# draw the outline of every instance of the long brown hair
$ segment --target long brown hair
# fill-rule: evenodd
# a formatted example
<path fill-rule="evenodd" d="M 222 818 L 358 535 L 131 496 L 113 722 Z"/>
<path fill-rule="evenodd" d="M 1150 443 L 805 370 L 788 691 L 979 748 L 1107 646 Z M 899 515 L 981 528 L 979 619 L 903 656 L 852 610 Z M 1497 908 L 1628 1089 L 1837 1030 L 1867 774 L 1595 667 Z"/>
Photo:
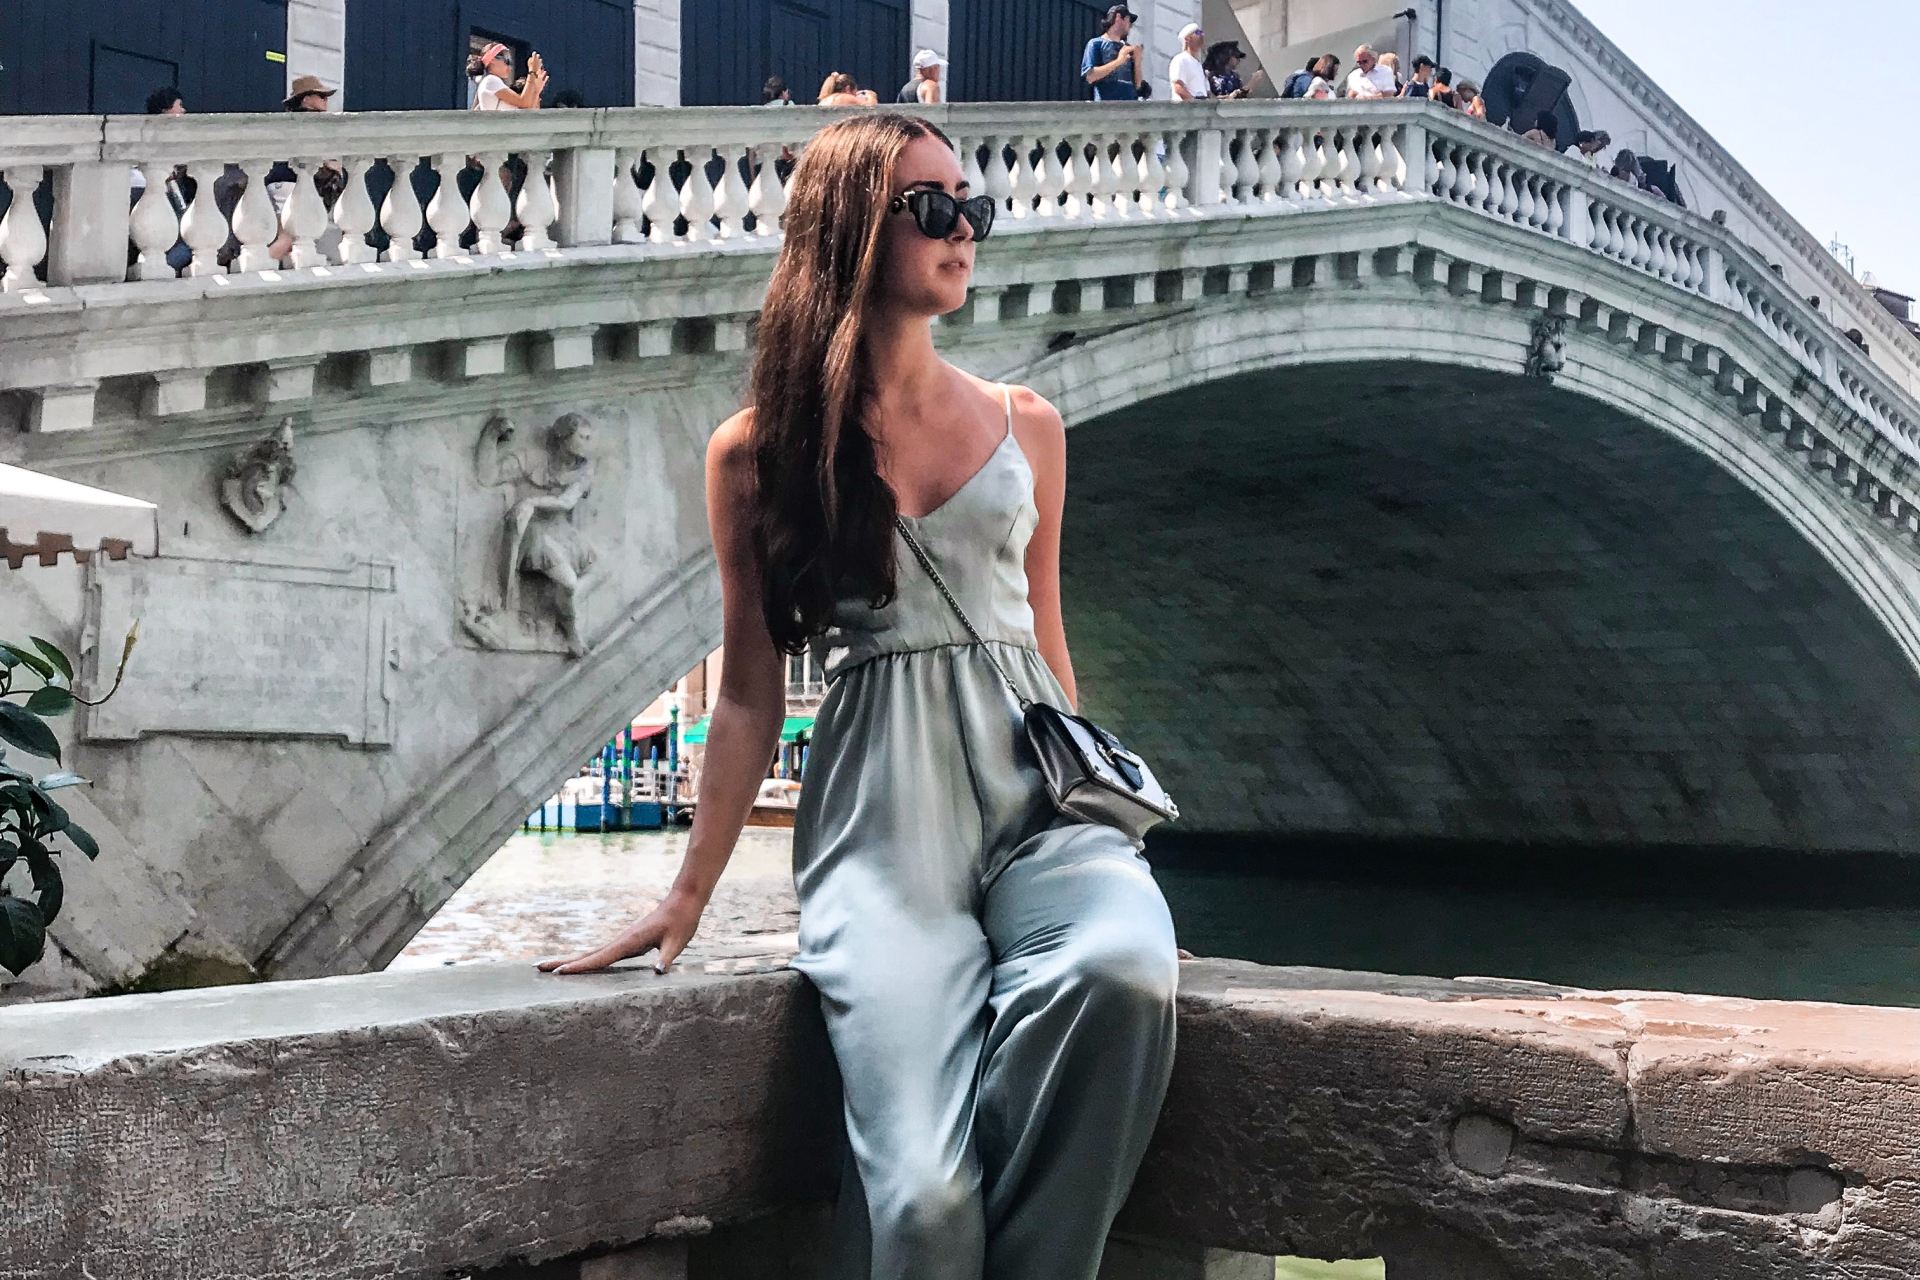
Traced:
<path fill-rule="evenodd" d="M 835 600 L 855 596 L 880 609 L 893 600 L 896 588 L 893 530 L 896 496 L 880 474 L 877 443 L 863 418 L 868 393 L 861 361 L 868 306 L 876 288 L 890 186 L 899 157 L 910 143 L 922 137 L 948 138 L 926 121 L 899 113 L 874 113 L 836 122 L 814 134 L 792 174 L 781 248 L 760 313 L 751 380 L 753 470 L 756 488 L 753 542 L 761 570 L 763 614 L 777 648 L 795 654 L 824 629 Z"/>

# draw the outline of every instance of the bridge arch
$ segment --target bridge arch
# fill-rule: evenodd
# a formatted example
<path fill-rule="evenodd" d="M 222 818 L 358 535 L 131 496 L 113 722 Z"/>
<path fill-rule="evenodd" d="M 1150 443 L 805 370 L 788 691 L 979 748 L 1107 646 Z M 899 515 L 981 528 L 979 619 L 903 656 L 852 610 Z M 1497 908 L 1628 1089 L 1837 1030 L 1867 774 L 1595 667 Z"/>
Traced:
<path fill-rule="evenodd" d="M 1037 387 L 1062 398 L 1072 425 L 1065 591 L 1077 662 L 1093 713 L 1113 719 L 1170 768 L 1194 828 L 1221 832 L 1911 851 L 1920 806 L 1920 658 L 1912 554 L 1680 362 L 1624 356 L 1617 341 L 1569 326 L 1564 364 L 1551 382 L 1519 372 L 1532 330 L 1525 309 L 1471 306 L 1444 290 L 1400 293 L 1389 306 L 1353 289 L 1281 290 L 1227 314 L 1194 312 L 1084 342 L 1023 369 Z"/>

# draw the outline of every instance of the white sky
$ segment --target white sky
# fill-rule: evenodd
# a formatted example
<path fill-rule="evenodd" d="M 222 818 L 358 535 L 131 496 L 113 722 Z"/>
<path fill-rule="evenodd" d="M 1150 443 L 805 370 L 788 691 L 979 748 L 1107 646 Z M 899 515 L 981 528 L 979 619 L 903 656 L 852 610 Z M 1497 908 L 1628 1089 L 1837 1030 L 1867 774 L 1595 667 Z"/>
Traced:
<path fill-rule="evenodd" d="M 1904 293 L 1920 293 L 1920 248 L 1914 214 L 1920 202 L 1920 157 L 1916 157 L 1916 58 L 1920 58 L 1920 0 L 1575 0 L 1579 8 L 1755 176 L 1823 245 L 1837 234 L 1854 250 L 1858 267 Z M 1583 127 L 1605 128 L 1607 121 L 1582 121 Z"/>

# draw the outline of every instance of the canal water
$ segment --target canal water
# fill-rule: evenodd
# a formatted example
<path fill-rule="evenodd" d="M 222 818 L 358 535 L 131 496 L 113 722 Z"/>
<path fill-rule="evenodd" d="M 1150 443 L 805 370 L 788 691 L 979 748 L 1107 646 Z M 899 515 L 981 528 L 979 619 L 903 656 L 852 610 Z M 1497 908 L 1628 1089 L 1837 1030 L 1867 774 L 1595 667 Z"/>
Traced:
<path fill-rule="evenodd" d="M 1673 990 L 1754 997 L 1920 1006 L 1920 864 L 1865 862 L 1840 855 L 1718 857 L 1661 852 L 1367 848 L 1337 845 L 1286 847 L 1222 843 L 1152 851 L 1182 945 L 1200 955 L 1415 975 L 1510 977 L 1588 988 Z M 588 949 L 655 903 L 670 883 L 685 845 L 685 832 L 514 836 L 456 895 L 393 964 L 408 967 L 536 957 Z M 689 954 L 734 955 L 790 949 L 797 918 L 790 882 L 790 831 L 747 829 Z"/>

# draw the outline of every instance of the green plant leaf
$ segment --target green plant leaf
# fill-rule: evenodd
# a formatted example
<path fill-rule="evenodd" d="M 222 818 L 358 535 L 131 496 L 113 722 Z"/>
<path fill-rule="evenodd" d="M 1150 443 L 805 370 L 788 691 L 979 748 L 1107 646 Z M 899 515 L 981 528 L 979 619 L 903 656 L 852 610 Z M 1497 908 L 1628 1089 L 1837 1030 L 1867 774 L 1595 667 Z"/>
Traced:
<path fill-rule="evenodd" d="M 99 851 L 96 841 L 87 830 L 76 824 L 68 821 L 63 833 L 72 844 L 90 860 L 97 858 Z"/>
<path fill-rule="evenodd" d="M 26 665 L 44 679 L 51 679 L 55 673 L 55 667 L 44 657 L 38 653 L 6 642 L 0 642 L 0 654 L 10 655 L 17 663 Z"/>
<path fill-rule="evenodd" d="M 59 716 L 67 713 L 75 704 L 74 696 L 66 689 L 52 684 L 32 692 L 25 705 L 28 711 L 43 717 Z"/>
<path fill-rule="evenodd" d="M 35 783 L 44 793 L 59 789 L 79 785 L 91 785 L 89 779 L 75 773 L 67 772 L 57 772 L 40 777 Z"/>
<path fill-rule="evenodd" d="M 38 905 L 18 896 L 0 892 L 0 965 L 16 976 L 40 959 L 45 945 L 45 923 Z"/>
<path fill-rule="evenodd" d="M 50 852 L 43 848 L 29 848 L 26 857 L 43 922 L 48 928 L 56 920 L 64 900 L 64 886 L 60 871 Z"/>
<path fill-rule="evenodd" d="M 0 738 L 28 752 L 60 762 L 60 749 L 58 739 L 40 717 L 13 703 L 0 701 Z"/>
<path fill-rule="evenodd" d="M 69 659 L 59 647 L 38 636 L 31 636 L 31 642 L 69 683 L 74 677 L 74 670 Z"/>
<path fill-rule="evenodd" d="M 70 824 L 70 818 L 65 809 L 43 792 L 37 792 L 32 796 L 36 807 L 43 814 L 38 834 L 43 838 L 66 830 Z"/>

